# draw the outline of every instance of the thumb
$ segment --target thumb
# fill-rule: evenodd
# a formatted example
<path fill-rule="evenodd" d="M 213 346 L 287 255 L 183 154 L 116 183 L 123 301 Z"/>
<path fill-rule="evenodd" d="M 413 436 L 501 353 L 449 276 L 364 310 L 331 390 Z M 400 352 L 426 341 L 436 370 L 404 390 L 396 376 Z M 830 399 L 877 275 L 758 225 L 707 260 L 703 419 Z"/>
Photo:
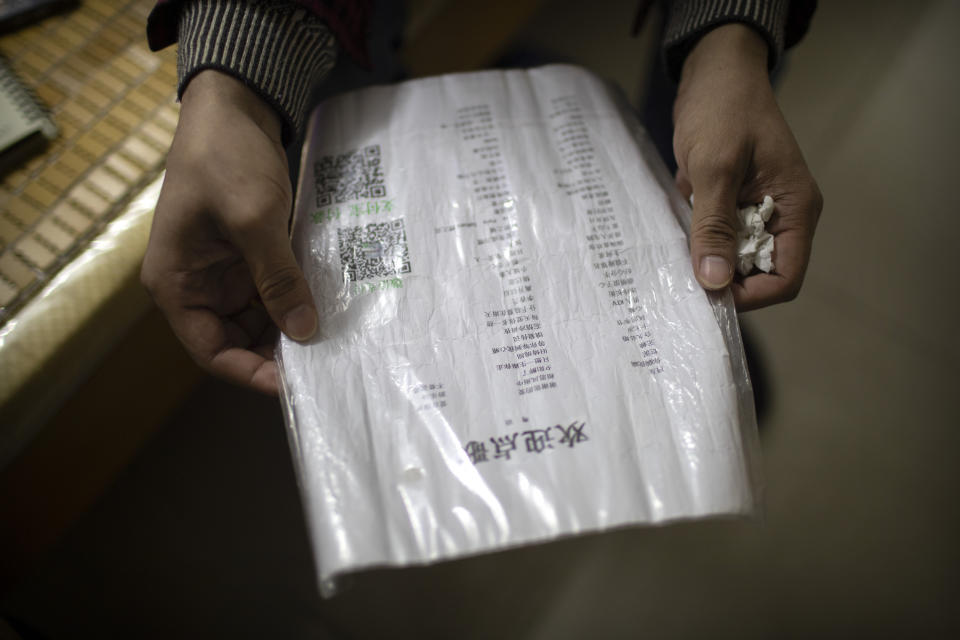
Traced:
<path fill-rule="evenodd" d="M 732 180 L 729 174 L 707 181 L 691 172 L 688 176 L 694 194 L 690 247 L 694 270 L 698 280 L 703 287 L 710 290 L 722 289 L 732 282 L 736 255 L 737 236 L 736 232 L 737 198 L 741 180 Z"/>
<path fill-rule="evenodd" d="M 309 340 L 316 332 L 318 323 L 317 314 L 309 287 L 295 259 L 287 235 L 283 232 L 250 238 L 240 248 L 245 257 L 261 301 L 277 326 L 288 336 L 299 341 Z"/>
<path fill-rule="evenodd" d="M 687 174 L 683 167 L 678 167 L 675 177 L 675 185 L 677 188 L 687 201 L 690 201 L 693 191 Z"/>

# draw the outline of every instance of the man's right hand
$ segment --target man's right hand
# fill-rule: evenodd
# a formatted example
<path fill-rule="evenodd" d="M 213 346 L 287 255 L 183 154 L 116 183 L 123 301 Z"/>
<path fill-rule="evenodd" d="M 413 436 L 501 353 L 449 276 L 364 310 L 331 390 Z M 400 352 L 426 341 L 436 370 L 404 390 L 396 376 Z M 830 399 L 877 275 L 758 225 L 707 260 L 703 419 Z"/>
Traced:
<path fill-rule="evenodd" d="M 277 326 L 293 339 L 306 340 L 316 334 L 317 316 L 309 289 L 292 252 L 287 230 L 292 200 L 286 157 L 281 142 L 281 121 L 276 111 L 236 78 L 209 69 L 194 76 L 183 95 L 180 118 L 171 150 L 140 277 L 190 355 L 206 371 L 267 393 L 277 394 L 278 376 L 273 354 Z"/>

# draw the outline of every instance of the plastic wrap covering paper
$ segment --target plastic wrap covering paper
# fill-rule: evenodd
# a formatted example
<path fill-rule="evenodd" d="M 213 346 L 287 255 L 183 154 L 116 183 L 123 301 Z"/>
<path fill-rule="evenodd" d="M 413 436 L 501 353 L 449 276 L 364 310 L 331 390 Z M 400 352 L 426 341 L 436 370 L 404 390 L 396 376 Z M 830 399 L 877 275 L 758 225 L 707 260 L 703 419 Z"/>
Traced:
<path fill-rule="evenodd" d="M 88 246 L 53 277 L 36 296 L 0 329 L 0 470 L 16 456 L 68 396 L 124 333 L 133 321 L 149 307 L 149 301 L 137 278 L 163 176 L 150 184 L 95 236 Z"/>
<path fill-rule="evenodd" d="M 370 566 L 424 563 L 614 527 L 753 511 L 757 494 L 755 417 L 734 310 L 729 296 L 710 299 L 694 279 L 685 231 L 689 209 L 620 96 L 592 74 L 572 66 L 552 66 L 526 71 L 494 71 L 429 78 L 347 94 L 322 104 L 313 115 L 304 150 L 292 238 L 322 316 L 319 336 L 307 346 L 282 337 L 279 352 L 290 436 L 322 585 L 338 574 Z"/>

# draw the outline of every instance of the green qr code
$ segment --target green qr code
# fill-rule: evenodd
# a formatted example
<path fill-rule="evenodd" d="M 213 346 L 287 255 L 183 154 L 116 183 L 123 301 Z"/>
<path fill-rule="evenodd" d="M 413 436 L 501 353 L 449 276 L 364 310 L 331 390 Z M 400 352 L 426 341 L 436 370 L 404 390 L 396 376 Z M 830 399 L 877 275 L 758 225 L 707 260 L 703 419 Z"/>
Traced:
<path fill-rule="evenodd" d="M 412 272 L 403 217 L 394 220 L 350 227 L 338 228 L 337 233 L 341 267 L 345 281 L 357 282 L 373 278 L 391 277 Z"/>
<path fill-rule="evenodd" d="M 341 154 L 321 157 L 314 165 L 314 177 L 316 188 L 316 206 L 321 207 L 362 199 L 374 199 L 386 197 L 385 180 L 379 145 L 371 145 L 360 149 Z"/>

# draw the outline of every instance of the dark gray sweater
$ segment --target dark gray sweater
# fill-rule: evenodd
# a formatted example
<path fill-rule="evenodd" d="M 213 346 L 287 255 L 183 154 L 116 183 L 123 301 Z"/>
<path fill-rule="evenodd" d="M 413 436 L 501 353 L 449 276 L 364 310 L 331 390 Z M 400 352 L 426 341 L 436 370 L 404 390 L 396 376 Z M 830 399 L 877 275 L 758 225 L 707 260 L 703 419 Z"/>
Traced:
<path fill-rule="evenodd" d="M 289 140 L 302 125 L 308 108 L 307 101 L 310 87 L 328 73 L 336 61 L 337 43 L 333 33 L 319 17 L 293 3 L 276 0 L 190 0 L 181 4 L 178 25 L 179 54 L 178 59 L 180 94 L 194 74 L 205 69 L 216 69 L 229 73 L 246 83 L 278 110 L 284 121 L 284 139 Z M 667 17 L 661 49 L 668 73 L 677 81 L 685 57 L 703 34 L 722 23 L 738 22 L 752 26 L 766 41 L 769 48 L 769 68 L 776 67 L 785 48 L 797 42 L 805 34 L 817 0 L 662 0 Z M 649 3 L 641 2 L 641 13 Z"/>

